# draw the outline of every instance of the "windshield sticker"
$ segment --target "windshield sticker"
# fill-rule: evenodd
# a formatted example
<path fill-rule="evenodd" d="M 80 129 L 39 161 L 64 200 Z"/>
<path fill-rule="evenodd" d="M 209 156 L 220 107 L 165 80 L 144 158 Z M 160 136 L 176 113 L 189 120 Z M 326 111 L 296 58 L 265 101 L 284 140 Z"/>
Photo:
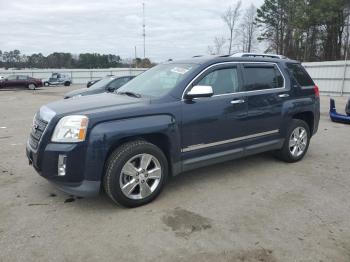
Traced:
<path fill-rule="evenodd" d="M 171 73 L 172 72 L 179 74 L 183 74 L 182 75 L 188 72 L 189 70 L 189 69 L 178 67 L 173 67 L 175 68 L 171 69 Z"/>

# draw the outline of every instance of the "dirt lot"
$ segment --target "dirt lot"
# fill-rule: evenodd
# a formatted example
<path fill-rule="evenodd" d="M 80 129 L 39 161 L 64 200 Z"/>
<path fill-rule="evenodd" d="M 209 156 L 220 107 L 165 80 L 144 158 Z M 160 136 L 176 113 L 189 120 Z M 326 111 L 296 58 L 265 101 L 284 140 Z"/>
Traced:
<path fill-rule="evenodd" d="M 0 91 L 0 261 L 215 261 L 350 261 L 350 125 L 332 123 L 328 117 L 328 97 L 322 97 L 322 115 L 318 134 L 312 140 L 309 152 L 303 161 L 295 164 L 287 164 L 276 160 L 268 154 L 264 154 L 193 171 L 172 179 L 158 199 L 151 204 L 135 209 L 125 209 L 114 205 L 104 194 L 94 199 L 78 199 L 58 191 L 44 179 L 37 175 L 25 157 L 25 145 L 34 113 L 43 104 L 61 98 L 63 93 L 73 88 L 59 87 L 39 90 L 34 92 L 26 90 Z M 337 98 L 338 111 L 344 111 L 345 98 Z"/>

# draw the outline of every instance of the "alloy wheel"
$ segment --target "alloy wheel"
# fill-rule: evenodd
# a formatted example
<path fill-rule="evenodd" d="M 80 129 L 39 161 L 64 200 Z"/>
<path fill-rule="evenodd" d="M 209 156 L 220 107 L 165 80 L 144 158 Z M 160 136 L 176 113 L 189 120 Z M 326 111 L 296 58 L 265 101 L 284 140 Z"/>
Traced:
<path fill-rule="evenodd" d="M 125 196 L 131 199 L 143 199 L 151 195 L 157 188 L 160 182 L 162 175 L 162 169 L 160 163 L 156 157 L 150 154 L 143 153 L 145 154 L 139 154 L 129 159 L 122 168 L 119 182 L 121 190 Z"/>
<path fill-rule="evenodd" d="M 307 132 L 305 128 L 301 127 L 298 127 L 294 129 L 290 137 L 289 144 L 289 148 L 290 152 L 293 157 L 298 157 L 302 155 L 304 153 L 307 146 L 308 140 Z"/>

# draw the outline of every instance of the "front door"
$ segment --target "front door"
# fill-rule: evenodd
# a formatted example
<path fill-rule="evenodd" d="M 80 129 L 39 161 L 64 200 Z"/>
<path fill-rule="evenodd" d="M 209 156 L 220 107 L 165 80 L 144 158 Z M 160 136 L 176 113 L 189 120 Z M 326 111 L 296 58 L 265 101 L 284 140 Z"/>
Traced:
<path fill-rule="evenodd" d="M 220 64 L 209 69 L 195 80 L 191 86 L 199 85 L 212 86 L 214 93 L 213 97 L 206 98 L 199 98 L 191 100 L 184 100 L 182 107 L 182 160 L 203 156 L 232 149 L 235 139 L 244 136 L 245 132 L 245 122 L 247 115 L 247 106 L 246 99 L 243 95 L 239 93 L 242 83 L 239 69 L 237 65 L 232 63 Z M 186 92 L 190 91 L 190 87 L 187 91 Z"/>
<path fill-rule="evenodd" d="M 15 75 L 11 75 L 6 78 L 7 80 L 5 82 L 5 87 L 12 87 L 17 86 L 17 76 Z"/>

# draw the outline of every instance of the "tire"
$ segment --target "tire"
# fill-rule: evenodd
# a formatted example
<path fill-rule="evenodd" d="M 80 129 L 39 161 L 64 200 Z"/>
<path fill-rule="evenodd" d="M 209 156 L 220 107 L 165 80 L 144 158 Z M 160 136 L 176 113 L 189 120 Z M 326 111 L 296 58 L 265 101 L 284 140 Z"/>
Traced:
<path fill-rule="evenodd" d="M 307 152 L 310 142 L 311 135 L 310 134 L 310 130 L 308 125 L 305 121 L 297 119 L 293 119 L 288 127 L 287 132 L 283 146 L 281 150 L 275 151 L 275 156 L 281 160 L 286 162 L 291 163 L 299 161 L 304 157 Z M 301 139 L 301 131 L 305 131 L 306 135 L 304 139 Z M 298 128 L 299 132 L 299 136 L 295 133 Z M 294 141 L 295 145 L 293 146 L 292 140 Z M 305 138 L 307 139 L 305 142 Z M 300 151 L 298 150 L 303 149 Z"/>
<path fill-rule="evenodd" d="M 68 81 L 64 83 L 64 86 L 70 86 L 71 83 Z"/>
<path fill-rule="evenodd" d="M 34 84 L 28 84 L 27 88 L 28 86 L 28 89 L 33 90 L 37 89 L 36 88 L 36 85 Z"/>
<path fill-rule="evenodd" d="M 122 145 L 112 152 L 106 163 L 105 174 L 103 180 L 103 185 L 106 193 L 115 203 L 127 207 L 137 207 L 148 203 L 155 199 L 161 192 L 166 182 L 168 174 L 168 164 L 167 159 L 161 149 L 156 146 L 155 145 L 143 140 L 135 140 L 137 141 L 128 142 Z M 145 163 L 150 163 L 142 165 L 141 159 L 143 159 Z M 149 159 L 151 161 L 145 161 Z"/>

